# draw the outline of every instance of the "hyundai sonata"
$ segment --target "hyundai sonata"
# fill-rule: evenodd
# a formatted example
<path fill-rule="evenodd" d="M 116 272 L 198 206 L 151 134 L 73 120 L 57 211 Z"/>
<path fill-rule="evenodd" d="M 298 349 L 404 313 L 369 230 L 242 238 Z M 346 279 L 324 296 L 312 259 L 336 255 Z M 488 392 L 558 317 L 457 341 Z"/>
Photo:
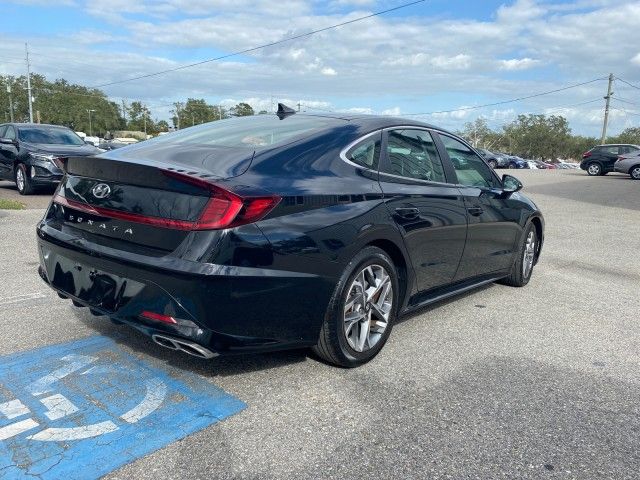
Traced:
<path fill-rule="evenodd" d="M 500 178 L 465 141 L 442 129 L 416 121 L 391 117 L 299 114 L 281 105 L 277 113 L 212 122 L 98 155 L 88 162 L 70 157 L 65 164 L 65 176 L 37 230 L 40 259 L 39 275 L 63 298 L 141 330 L 162 346 L 208 359 L 219 354 L 311 347 L 320 358 L 337 365 L 353 367 L 372 359 L 385 344 L 398 317 L 423 306 L 496 280 L 512 286 L 526 286 L 539 257 L 544 237 L 544 220 L 536 205 L 519 192 L 522 183 L 508 174 Z"/>

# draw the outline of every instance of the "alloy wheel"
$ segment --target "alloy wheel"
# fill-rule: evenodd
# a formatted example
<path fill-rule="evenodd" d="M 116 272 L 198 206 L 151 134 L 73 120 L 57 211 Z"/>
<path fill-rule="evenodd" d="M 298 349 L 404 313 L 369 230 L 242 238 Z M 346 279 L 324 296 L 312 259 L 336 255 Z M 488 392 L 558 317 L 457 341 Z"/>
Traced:
<path fill-rule="evenodd" d="M 630 173 L 631 177 L 636 180 L 640 180 L 640 166 L 637 166 L 632 169 Z"/>
<path fill-rule="evenodd" d="M 371 349 L 379 342 L 387 328 L 393 304 L 393 288 L 390 275 L 385 268 L 379 265 L 373 264 L 365 267 L 356 275 L 349 288 L 344 308 L 344 333 L 349 346 L 357 352 L 363 352 Z"/>
<path fill-rule="evenodd" d="M 24 173 L 22 167 L 18 167 L 17 171 L 16 172 L 16 182 L 18 190 L 21 192 L 24 190 L 25 186 L 25 182 Z"/>
<path fill-rule="evenodd" d="M 588 173 L 591 175 L 599 175 L 601 170 L 599 165 L 597 164 L 590 164 L 588 167 Z"/>
<path fill-rule="evenodd" d="M 524 278 L 528 278 L 531 273 L 533 266 L 535 256 L 536 238 L 534 231 L 530 231 L 527 237 L 524 250 L 522 264 L 522 270 Z"/>

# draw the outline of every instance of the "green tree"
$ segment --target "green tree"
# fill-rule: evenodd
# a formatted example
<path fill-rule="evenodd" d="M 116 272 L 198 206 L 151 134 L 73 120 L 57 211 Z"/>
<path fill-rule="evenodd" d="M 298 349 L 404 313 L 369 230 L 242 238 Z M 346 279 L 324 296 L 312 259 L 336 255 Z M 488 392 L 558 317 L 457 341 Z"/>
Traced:
<path fill-rule="evenodd" d="M 464 138 L 476 148 L 486 148 L 488 149 L 492 139 L 496 134 L 489 128 L 486 120 L 481 117 L 472 122 L 467 122 L 464 126 L 463 130 L 457 133 Z"/>
<path fill-rule="evenodd" d="M 235 106 L 230 109 L 230 111 L 233 116 L 250 116 L 255 114 L 254 110 L 253 109 L 249 104 L 242 102 Z"/>

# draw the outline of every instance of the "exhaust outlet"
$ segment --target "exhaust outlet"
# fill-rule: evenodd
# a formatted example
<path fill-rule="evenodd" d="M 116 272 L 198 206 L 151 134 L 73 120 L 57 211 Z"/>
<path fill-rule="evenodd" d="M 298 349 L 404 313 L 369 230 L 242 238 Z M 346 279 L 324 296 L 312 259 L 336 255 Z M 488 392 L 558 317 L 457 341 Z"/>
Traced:
<path fill-rule="evenodd" d="M 152 336 L 152 340 L 159 345 L 172 350 L 178 350 L 193 356 L 204 359 L 210 359 L 219 355 L 196 343 L 164 335 L 154 334 Z"/>

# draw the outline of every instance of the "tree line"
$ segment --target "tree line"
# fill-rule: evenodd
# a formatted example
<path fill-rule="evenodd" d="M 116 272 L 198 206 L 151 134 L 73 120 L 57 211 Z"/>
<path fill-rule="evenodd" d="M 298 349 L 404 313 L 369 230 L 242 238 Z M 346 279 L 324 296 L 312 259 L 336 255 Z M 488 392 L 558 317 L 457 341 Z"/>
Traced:
<path fill-rule="evenodd" d="M 167 131 L 171 128 L 167 121 L 154 119 L 151 111 L 142 101 L 116 102 L 111 100 L 100 90 L 70 83 L 63 79 L 48 81 L 43 75 L 31 74 L 34 122 L 47 123 L 68 126 L 74 130 L 101 136 L 108 132 L 120 130 L 144 131 L 152 135 Z M 218 105 L 210 105 L 203 99 L 188 98 L 185 102 L 177 102 L 173 104 L 171 127 L 180 128 L 237 116 L 255 115 L 253 108 L 248 103 L 240 103 L 228 109 Z M 0 122 L 8 122 L 12 119 L 17 122 L 29 122 L 29 111 L 26 76 L 17 77 L 0 75 Z"/>
<path fill-rule="evenodd" d="M 113 102 L 100 90 L 70 83 L 63 79 L 48 81 L 43 75 L 31 74 L 34 121 L 68 126 L 76 131 L 104 135 L 107 131 L 125 130 L 144 131 L 152 135 L 174 128 L 181 128 L 236 116 L 255 115 L 254 109 L 248 103 L 240 103 L 228 109 L 221 106 L 208 104 L 204 99 L 189 98 L 184 102 L 173 102 L 171 125 L 166 121 L 154 119 L 149 108 L 141 101 Z M 489 127 L 486 120 L 482 118 L 466 123 L 461 131 L 456 132 L 476 147 L 513 154 L 528 158 L 550 159 L 555 158 L 579 158 L 584 151 L 599 143 L 598 138 L 573 135 L 566 118 L 555 115 L 519 115 L 516 119 L 495 130 Z M 29 113 L 26 76 L 14 77 L 0 75 L 0 122 L 11 120 L 11 109 L 16 122 L 28 121 Z M 624 129 L 619 135 L 607 137 L 607 143 L 629 143 L 640 144 L 640 126 Z M 263 110 L 257 114 L 268 113 Z M 7 92 L 7 85 L 12 93 Z"/>
<path fill-rule="evenodd" d="M 484 118 L 479 118 L 472 122 L 466 123 L 461 131 L 456 132 L 475 147 L 492 151 L 512 154 L 531 159 L 580 159 L 580 155 L 601 142 L 599 138 L 573 135 L 565 117 L 554 115 L 530 115 L 520 115 L 514 120 L 495 130 L 491 129 Z M 640 127 L 629 127 L 616 136 L 607 136 L 606 143 L 623 143 L 640 144 Z"/>

